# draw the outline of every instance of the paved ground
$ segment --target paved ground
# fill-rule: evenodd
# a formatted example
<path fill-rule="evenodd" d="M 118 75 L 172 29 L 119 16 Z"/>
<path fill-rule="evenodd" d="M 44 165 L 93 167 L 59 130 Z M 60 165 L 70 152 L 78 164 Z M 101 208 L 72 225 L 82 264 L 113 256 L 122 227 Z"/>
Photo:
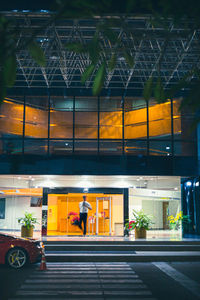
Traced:
<path fill-rule="evenodd" d="M 193 300 L 200 299 L 200 262 L 178 263 L 174 262 L 172 263 L 157 262 L 153 263 L 48 263 L 48 271 L 38 271 L 38 265 L 33 265 L 21 270 L 11 270 L 4 266 L 0 267 L 0 300 L 15 299 L 25 300 L 38 299 L 91 299 L 108 300 L 115 299 L 154 300 L 152 299 L 165 300 L 171 300 L 175 299 L 188 300 Z"/>

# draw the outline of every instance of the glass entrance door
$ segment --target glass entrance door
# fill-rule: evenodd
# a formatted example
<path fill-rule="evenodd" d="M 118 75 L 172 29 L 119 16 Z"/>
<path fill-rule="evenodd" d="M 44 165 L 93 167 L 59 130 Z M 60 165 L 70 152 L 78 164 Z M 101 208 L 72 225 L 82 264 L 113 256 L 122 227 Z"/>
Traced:
<path fill-rule="evenodd" d="M 109 197 L 97 197 L 96 200 L 96 235 L 111 235 L 111 198 Z"/>

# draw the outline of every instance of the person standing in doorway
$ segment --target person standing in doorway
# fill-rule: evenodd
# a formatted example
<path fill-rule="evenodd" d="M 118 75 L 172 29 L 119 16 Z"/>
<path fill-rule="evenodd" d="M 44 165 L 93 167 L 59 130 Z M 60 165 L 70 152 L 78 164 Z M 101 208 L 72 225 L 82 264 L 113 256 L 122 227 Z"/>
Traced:
<path fill-rule="evenodd" d="M 82 231 L 82 221 L 84 225 L 83 235 L 85 236 L 86 234 L 86 229 L 87 219 L 88 209 L 92 210 L 92 207 L 89 202 L 86 201 L 86 196 L 83 196 L 83 202 L 82 200 L 79 204 L 80 214 L 80 220 L 79 227 Z"/>

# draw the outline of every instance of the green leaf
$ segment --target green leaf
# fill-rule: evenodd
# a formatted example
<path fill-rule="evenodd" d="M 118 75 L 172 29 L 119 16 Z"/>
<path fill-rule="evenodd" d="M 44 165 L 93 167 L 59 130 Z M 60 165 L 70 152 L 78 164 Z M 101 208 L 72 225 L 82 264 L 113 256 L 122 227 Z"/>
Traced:
<path fill-rule="evenodd" d="M 154 91 L 154 95 L 157 102 L 160 103 L 164 102 L 166 98 L 165 97 L 164 89 L 162 83 L 161 79 L 162 78 L 158 77 Z"/>
<path fill-rule="evenodd" d="M 16 59 L 15 55 L 8 56 L 4 63 L 3 70 L 3 74 L 6 86 L 13 86 L 15 82 L 16 78 L 16 67 L 17 69 Z"/>
<path fill-rule="evenodd" d="M 99 68 L 96 74 L 93 85 L 93 95 L 96 96 L 100 94 L 98 93 L 100 93 L 103 86 L 103 85 L 105 78 L 106 70 L 106 66 L 105 61 Z"/>
<path fill-rule="evenodd" d="M 91 75 L 94 70 L 95 66 L 94 64 L 90 64 L 84 71 L 81 77 L 81 82 L 84 84 Z"/>
<path fill-rule="evenodd" d="M 131 13 L 136 6 L 136 2 L 132 0 L 127 0 L 125 3 L 126 7 L 126 11 L 127 13 Z"/>
<path fill-rule="evenodd" d="M 151 76 L 146 82 L 144 87 L 143 94 L 145 100 L 148 101 L 152 95 L 153 87 L 153 77 Z"/>
<path fill-rule="evenodd" d="M 176 83 L 167 91 L 167 98 L 171 99 L 172 98 L 176 95 L 176 93 L 180 91 L 181 89 L 190 87 L 190 81 L 187 80 L 190 78 L 194 73 L 195 75 L 195 70 L 192 70 L 188 72 Z"/>
<path fill-rule="evenodd" d="M 103 24 L 101 24 L 96 28 L 101 31 L 106 38 L 112 43 L 116 43 L 118 41 L 118 37 L 117 35 L 111 27 L 110 29 L 110 24 L 109 26 L 108 22 L 107 22 Z"/>
<path fill-rule="evenodd" d="M 45 67 L 46 63 L 46 61 L 44 53 L 42 49 L 37 42 L 33 41 L 28 45 L 28 50 L 30 54 L 33 58 L 40 66 Z"/>
<path fill-rule="evenodd" d="M 98 35 L 96 32 L 91 42 L 89 43 L 88 48 L 89 55 L 91 60 L 93 64 L 96 64 L 98 62 L 100 55 L 99 56 L 100 52 L 100 48 Z"/>
<path fill-rule="evenodd" d="M 7 90 L 5 80 L 3 73 L 3 70 L 0 70 L 0 102 L 1 104 L 6 96 Z"/>
<path fill-rule="evenodd" d="M 68 43 L 70 44 L 66 44 L 65 46 L 67 49 L 76 53 L 82 53 L 87 52 L 87 50 L 86 46 L 80 43 Z"/>
<path fill-rule="evenodd" d="M 113 53 L 109 62 L 108 63 L 108 69 L 109 71 L 113 71 L 116 65 L 117 59 L 117 57 L 115 53 Z"/>
<path fill-rule="evenodd" d="M 125 48 L 123 51 L 123 55 L 125 59 L 127 64 L 128 64 L 130 68 L 133 68 L 134 64 L 134 60 L 130 53 Z"/>

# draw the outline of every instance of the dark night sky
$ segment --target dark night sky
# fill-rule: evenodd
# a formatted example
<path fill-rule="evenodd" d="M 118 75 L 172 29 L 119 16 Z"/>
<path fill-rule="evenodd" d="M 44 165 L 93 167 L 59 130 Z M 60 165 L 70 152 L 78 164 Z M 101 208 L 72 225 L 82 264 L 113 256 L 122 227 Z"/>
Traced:
<path fill-rule="evenodd" d="M 53 1 L 51 0 L 39 0 L 41 1 L 35 0 L 14 0 L 16 1 L 2 0 L 4 1 L 0 1 L 0 10 L 3 11 L 8 11 L 17 9 L 20 10 L 34 10 L 49 9 L 51 8 Z"/>

